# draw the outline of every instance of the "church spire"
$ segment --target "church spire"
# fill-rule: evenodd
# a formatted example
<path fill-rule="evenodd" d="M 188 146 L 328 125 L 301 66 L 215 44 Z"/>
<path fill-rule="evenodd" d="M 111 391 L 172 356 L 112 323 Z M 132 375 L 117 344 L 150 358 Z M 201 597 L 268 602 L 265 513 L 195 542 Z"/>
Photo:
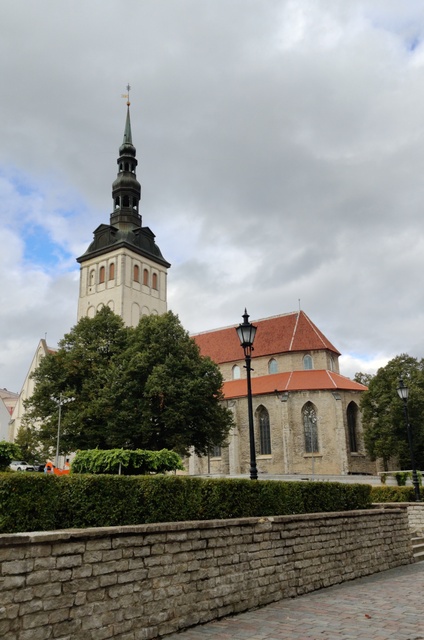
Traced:
<path fill-rule="evenodd" d="M 110 224 L 122 230 L 141 227 L 141 217 L 139 214 L 139 204 L 141 197 L 141 187 L 136 177 L 136 168 L 138 163 L 136 157 L 136 149 L 132 142 L 129 93 L 130 85 L 127 85 L 127 112 L 124 132 L 123 141 L 119 149 L 119 156 L 117 162 L 119 168 L 117 177 L 112 186 L 112 196 L 114 204 L 114 210 L 110 217 Z"/>

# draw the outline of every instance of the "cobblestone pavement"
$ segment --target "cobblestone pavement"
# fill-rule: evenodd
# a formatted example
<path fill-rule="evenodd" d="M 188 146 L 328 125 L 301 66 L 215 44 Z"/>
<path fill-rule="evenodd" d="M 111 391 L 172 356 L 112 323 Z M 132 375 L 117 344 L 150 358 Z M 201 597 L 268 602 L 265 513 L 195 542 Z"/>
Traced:
<path fill-rule="evenodd" d="M 284 600 L 253 611 L 240 614 L 167 636 L 166 640 L 336 640 L 424 640 L 424 561 L 341 584 L 292 599 Z"/>

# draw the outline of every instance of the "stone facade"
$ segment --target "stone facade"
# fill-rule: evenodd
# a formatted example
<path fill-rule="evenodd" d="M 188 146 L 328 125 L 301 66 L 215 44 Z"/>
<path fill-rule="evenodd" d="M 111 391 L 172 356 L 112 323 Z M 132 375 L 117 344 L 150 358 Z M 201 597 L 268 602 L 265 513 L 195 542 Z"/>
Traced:
<path fill-rule="evenodd" d="M 107 306 L 117 314 L 121 316 L 127 326 L 137 326 L 142 315 L 159 315 L 167 312 L 167 269 L 145 256 L 139 255 L 126 248 L 111 251 L 106 255 L 97 256 L 86 261 L 81 264 L 79 300 L 78 305 L 78 320 L 85 316 L 94 317 L 95 313 L 103 306 Z M 103 267 L 105 276 L 100 283 L 100 271 Z"/>
<path fill-rule="evenodd" d="M 252 357 L 252 386 L 256 459 L 259 474 L 283 475 L 288 474 L 319 475 L 376 474 L 376 464 L 366 456 L 359 400 L 366 387 L 341 375 L 339 367 L 339 353 L 302 311 L 253 322 L 258 327 Z M 199 458 L 192 456 L 189 461 L 189 473 L 235 475 L 249 473 L 250 455 L 246 370 L 243 355 L 234 327 L 194 335 L 203 355 L 208 355 L 219 364 L 224 380 L 224 393 L 228 408 L 232 411 L 235 425 L 229 438 L 228 446 L 213 449 L 209 457 Z M 268 432 L 268 438 L 263 438 L 264 415 Z M 307 411 L 312 415 L 311 420 L 304 422 Z"/>
<path fill-rule="evenodd" d="M 28 534 L 0 535 L 0 637 L 5 640 L 102 640 L 109 638 L 124 640 L 146 640 L 197 624 L 376 572 L 412 562 L 412 550 L 406 510 L 400 508 L 338 513 L 147 525 Z"/>

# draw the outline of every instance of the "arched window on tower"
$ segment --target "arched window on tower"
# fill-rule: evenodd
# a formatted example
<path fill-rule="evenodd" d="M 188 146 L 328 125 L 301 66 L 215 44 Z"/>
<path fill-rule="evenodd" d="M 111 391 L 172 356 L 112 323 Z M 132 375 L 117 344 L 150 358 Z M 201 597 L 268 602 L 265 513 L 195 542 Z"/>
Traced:
<path fill-rule="evenodd" d="M 158 289 L 158 277 L 157 273 L 153 273 L 152 276 L 152 288 L 156 290 Z"/>
<path fill-rule="evenodd" d="M 129 196 L 127 195 L 126 194 L 123 198 L 123 206 L 124 208 L 128 208 L 130 205 Z"/>
<path fill-rule="evenodd" d="M 240 379 L 240 368 L 238 365 L 234 365 L 232 368 L 232 379 L 235 380 Z"/>
<path fill-rule="evenodd" d="M 349 442 L 349 447 L 351 452 L 358 452 L 357 441 L 357 427 L 358 407 L 355 402 L 351 401 L 347 408 L 347 419 Z"/>
<path fill-rule="evenodd" d="M 119 208 L 120 204 L 120 199 L 118 195 L 115 199 L 115 208 Z"/>
<path fill-rule="evenodd" d="M 312 402 L 307 402 L 302 409 L 302 419 L 304 430 L 305 452 L 308 453 L 316 453 L 319 451 L 318 434 L 318 423 L 316 409 Z"/>
<path fill-rule="evenodd" d="M 277 361 L 273 358 L 268 362 L 268 373 L 271 374 L 278 373 L 278 365 Z"/>
<path fill-rule="evenodd" d="M 106 267 L 102 266 L 99 271 L 99 283 L 104 283 L 105 281 L 105 268 Z"/>
<path fill-rule="evenodd" d="M 134 265 L 133 274 L 133 278 L 135 282 L 139 282 L 140 280 L 140 269 L 138 265 Z"/>
<path fill-rule="evenodd" d="M 132 205 L 134 210 L 137 210 L 138 206 L 137 198 L 133 197 L 133 205 Z"/>
<path fill-rule="evenodd" d="M 269 414 L 266 408 L 262 406 L 258 410 L 259 431 L 260 439 L 260 455 L 271 455 L 271 444 L 270 425 Z"/>
<path fill-rule="evenodd" d="M 128 172 L 129 170 L 129 163 L 125 163 L 125 171 Z"/>
<path fill-rule="evenodd" d="M 114 280 L 115 276 L 115 264 L 113 263 L 112 262 L 109 266 L 109 280 Z"/>
<path fill-rule="evenodd" d="M 147 269 L 144 269 L 143 272 L 143 285 L 148 286 L 149 286 L 149 273 Z"/>
<path fill-rule="evenodd" d="M 311 356 L 309 355 L 305 355 L 303 359 L 303 366 L 305 370 L 312 370 L 313 368 L 313 361 Z"/>

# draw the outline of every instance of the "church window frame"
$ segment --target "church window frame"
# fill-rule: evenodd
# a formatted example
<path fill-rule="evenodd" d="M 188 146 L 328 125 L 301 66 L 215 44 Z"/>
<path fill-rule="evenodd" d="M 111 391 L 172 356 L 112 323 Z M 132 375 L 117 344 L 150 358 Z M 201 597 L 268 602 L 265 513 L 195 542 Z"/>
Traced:
<path fill-rule="evenodd" d="M 105 283 L 105 267 L 103 266 L 101 266 L 99 270 L 99 284 L 101 284 Z"/>
<path fill-rule="evenodd" d="M 153 272 L 152 277 L 152 287 L 154 290 L 158 290 L 158 274 L 155 272 Z"/>
<path fill-rule="evenodd" d="M 109 268 L 109 275 L 108 277 L 109 281 L 114 280 L 115 278 L 115 263 L 110 263 Z"/>
<path fill-rule="evenodd" d="M 304 445 L 305 453 L 310 454 L 314 454 L 319 453 L 318 421 L 317 410 L 315 406 L 312 402 L 308 401 L 302 408 L 302 421 L 304 432 Z"/>
<path fill-rule="evenodd" d="M 143 285 L 145 286 L 149 286 L 149 272 L 147 268 L 144 268 L 143 271 Z"/>
<path fill-rule="evenodd" d="M 271 358 L 268 363 L 268 373 L 270 374 L 274 374 L 278 373 L 278 363 L 276 359 L 275 358 Z"/>
<path fill-rule="evenodd" d="M 310 354 L 306 354 L 303 358 L 303 366 L 304 370 L 313 370 L 313 359 L 311 355 Z"/>
<path fill-rule="evenodd" d="M 233 380 L 237 380 L 241 378 L 241 370 L 239 365 L 235 364 L 232 368 L 232 378 Z"/>
<path fill-rule="evenodd" d="M 140 268 L 138 264 L 135 264 L 133 268 L 133 281 L 139 283 L 140 281 Z"/>
<path fill-rule="evenodd" d="M 258 408 L 257 413 L 257 418 L 259 429 L 259 449 L 260 455 L 272 455 L 271 436 L 270 419 L 268 410 L 263 405 Z"/>
<path fill-rule="evenodd" d="M 221 445 L 211 445 L 209 448 L 209 456 L 212 458 L 221 458 L 222 456 L 222 449 Z"/>
<path fill-rule="evenodd" d="M 351 453 L 358 453 L 358 436 L 357 432 L 358 416 L 359 411 L 358 406 L 354 401 L 351 401 L 348 406 L 346 410 L 348 433 L 349 445 L 349 449 Z"/>

